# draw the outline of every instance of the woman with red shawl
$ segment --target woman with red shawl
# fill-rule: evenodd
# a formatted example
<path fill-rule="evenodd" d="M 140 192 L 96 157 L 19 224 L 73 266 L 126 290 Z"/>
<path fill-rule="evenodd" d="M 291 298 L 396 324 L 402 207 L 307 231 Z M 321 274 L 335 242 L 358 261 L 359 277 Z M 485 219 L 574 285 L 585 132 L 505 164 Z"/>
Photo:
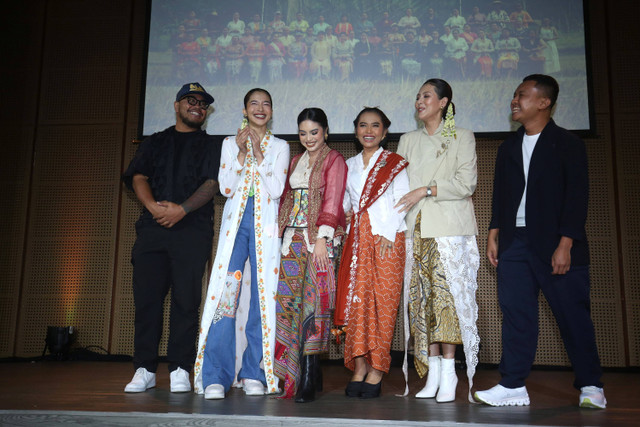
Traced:
<path fill-rule="evenodd" d="M 361 111 L 354 121 L 355 131 L 361 152 L 347 161 L 348 168 L 347 189 L 343 205 L 345 211 L 352 211 L 350 228 L 347 240 L 344 246 L 339 270 L 335 320 L 336 325 L 346 325 L 346 337 L 344 355 L 345 366 L 354 372 L 345 392 L 349 397 L 372 398 L 380 396 L 382 376 L 389 371 L 391 361 L 390 350 L 402 288 L 405 259 L 405 214 L 395 207 L 402 196 L 409 191 L 409 179 L 405 169 L 408 163 L 403 157 L 384 149 L 390 121 L 380 109 L 367 107 Z"/>

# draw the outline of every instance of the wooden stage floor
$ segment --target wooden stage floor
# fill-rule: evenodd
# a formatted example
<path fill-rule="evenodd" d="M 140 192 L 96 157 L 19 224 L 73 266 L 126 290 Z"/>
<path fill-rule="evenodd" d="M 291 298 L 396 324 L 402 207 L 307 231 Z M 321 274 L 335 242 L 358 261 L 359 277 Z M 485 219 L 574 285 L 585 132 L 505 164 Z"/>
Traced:
<path fill-rule="evenodd" d="M 209 401 L 193 393 L 174 394 L 169 392 L 169 376 L 165 363 L 159 367 L 156 388 L 137 394 L 125 394 L 122 389 L 134 373 L 131 364 L 123 362 L 44 361 L 40 362 L 0 362 L 0 425 L 125 425 L 132 423 L 143 425 L 245 425 L 257 421 L 262 425 L 334 425 L 338 424 L 353 425 L 453 425 L 539 425 L 543 426 L 594 425 L 603 426 L 640 425 L 640 372 L 606 372 L 603 378 L 608 404 L 607 410 L 579 409 L 578 393 L 572 386 L 573 377 L 570 371 L 533 371 L 527 383 L 532 405 L 528 407 L 495 408 L 467 403 L 467 382 L 464 373 L 458 370 L 459 383 L 456 402 L 438 404 L 432 399 L 416 399 L 412 396 L 424 384 L 410 368 L 410 397 L 396 397 L 404 391 L 404 380 L 400 368 L 393 368 L 384 379 L 381 398 L 369 400 L 351 399 L 344 396 L 344 388 L 350 372 L 338 364 L 323 364 L 324 392 L 318 393 L 316 401 L 304 405 L 271 397 L 247 397 L 240 389 L 233 389 L 225 400 Z M 499 380 L 497 369 L 480 369 L 475 378 L 474 390 L 489 388 Z M 185 414 L 192 414 L 192 423 L 161 423 L 152 417 L 170 414 L 187 421 Z M 236 424 L 208 423 L 207 419 L 236 420 Z M 78 415 L 66 419 L 60 415 Z"/>

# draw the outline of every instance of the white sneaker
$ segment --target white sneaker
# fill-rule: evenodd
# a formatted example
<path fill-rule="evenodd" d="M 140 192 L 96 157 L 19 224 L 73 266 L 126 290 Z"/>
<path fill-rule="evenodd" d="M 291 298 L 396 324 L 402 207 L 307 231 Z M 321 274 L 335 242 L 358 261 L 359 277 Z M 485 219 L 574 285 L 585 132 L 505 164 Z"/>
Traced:
<path fill-rule="evenodd" d="M 607 402 L 604 393 L 603 389 L 595 386 L 586 386 L 581 388 L 581 392 L 579 400 L 579 406 L 582 408 L 605 409 Z"/>
<path fill-rule="evenodd" d="M 261 381 L 253 379 L 243 379 L 243 388 L 246 395 L 251 396 L 257 396 L 264 395 L 264 387 Z"/>
<path fill-rule="evenodd" d="M 205 390 L 204 395 L 205 399 L 224 399 L 225 395 L 224 387 L 220 384 L 212 384 L 208 386 L 207 386 Z"/>
<path fill-rule="evenodd" d="M 474 395 L 475 399 L 478 401 L 491 406 L 526 406 L 530 405 L 530 400 L 525 386 L 517 388 L 506 388 L 499 384 L 490 389 L 482 391 L 477 391 Z"/>
<path fill-rule="evenodd" d="M 185 370 L 179 367 L 170 373 L 170 388 L 171 392 L 176 393 L 188 392 L 191 391 L 191 384 L 189 378 L 189 373 Z"/>
<path fill-rule="evenodd" d="M 125 387 L 124 391 L 128 393 L 134 393 L 143 392 L 148 389 L 155 387 L 156 383 L 156 374 L 149 371 L 142 367 L 139 367 L 136 371 L 131 381 Z"/>

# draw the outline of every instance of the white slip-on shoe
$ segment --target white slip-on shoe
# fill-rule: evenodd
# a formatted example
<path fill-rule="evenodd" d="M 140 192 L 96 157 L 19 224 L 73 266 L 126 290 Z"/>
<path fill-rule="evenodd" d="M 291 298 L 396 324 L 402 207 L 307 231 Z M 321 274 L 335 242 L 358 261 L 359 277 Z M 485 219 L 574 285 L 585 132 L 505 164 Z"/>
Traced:
<path fill-rule="evenodd" d="M 253 379 L 243 379 L 243 388 L 246 395 L 251 396 L 259 396 L 264 395 L 264 387 L 261 381 Z"/>
<path fill-rule="evenodd" d="M 517 388 L 506 388 L 499 384 L 490 389 L 482 391 L 477 391 L 474 395 L 475 399 L 480 402 L 492 406 L 527 406 L 531 403 L 525 386 Z"/>
<path fill-rule="evenodd" d="M 225 395 L 224 387 L 220 384 L 212 384 L 208 386 L 207 386 L 204 393 L 204 398 L 207 399 L 224 399 Z"/>
<path fill-rule="evenodd" d="M 416 398 L 434 398 L 437 392 L 440 385 L 441 367 L 441 362 L 442 356 L 441 355 L 437 356 L 428 356 L 429 368 L 426 382 L 424 388 L 415 395 Z"/>
<path fill-rule="evenodd" d="M 139 367 L 136 371 L 131 381 L 125 386 L 124 391 L 128 393 L 137 393 L 146 391 L 147 389 L 155 387 L 156 383 L 156 374 L 149 371 L 142 367 Z"/>
<path fill-rule="evenodd" d="M 581 391 L 579 401 L 579 405 L 581 408 L 604 409 L 606 408 L 607 401 L 604 395 L 603 388 L 598 387 L 594 386 L 586 386 L 581 388 Z"/>
<path fill-rule="evenodd" d="M 176 393 L 180 393 L 187 392 L 191 391 L 191 384 L 189 378 L 189 373 L 185 370 L 179 367 L 170 373 L 170 388 L 171 392 Z"/>

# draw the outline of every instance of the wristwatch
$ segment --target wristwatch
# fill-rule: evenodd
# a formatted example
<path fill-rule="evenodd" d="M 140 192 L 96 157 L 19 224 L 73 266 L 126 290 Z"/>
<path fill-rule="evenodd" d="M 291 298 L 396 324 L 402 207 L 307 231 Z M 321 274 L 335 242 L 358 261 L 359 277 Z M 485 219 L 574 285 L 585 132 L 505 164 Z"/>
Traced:
<path fill-rule="evenodd" d="M 430 186 L 428 186 L 427 189 L 426 197 L 428 197 L 432 196 L 432 191 Z"/>

